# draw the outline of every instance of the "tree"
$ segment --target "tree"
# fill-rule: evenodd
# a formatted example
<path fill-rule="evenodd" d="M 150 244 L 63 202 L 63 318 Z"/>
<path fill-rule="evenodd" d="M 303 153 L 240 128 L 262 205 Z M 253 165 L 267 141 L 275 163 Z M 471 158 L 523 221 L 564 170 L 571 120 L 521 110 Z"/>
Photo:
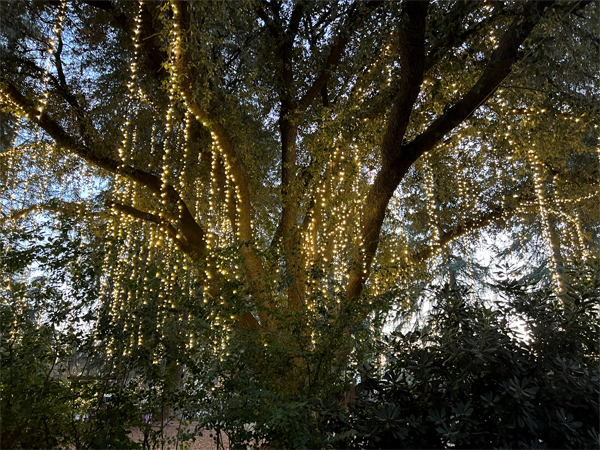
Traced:
<path fill-rule="evenodd" d="M 2 70 L 0 81 L 3 105 L 2 226 L 35 226 L 38 212 L 59 209 L 108 230 L 101 293 L 104 315 L 99 326 L 110 354 L 163 362 L 177 380 L 194 362 L 185 357 L 195 350 L 217 359 L 230 357 L 240 335 L 257 344 L 250 359 L 254 374 L 266 375 L 286 393 L 326 386 L 336 360 L 342 372 L 354 344 L 383 323 L 387 311 L 418 298 L 417 282 L 431 280 L 430 268 L 451 253 L 471 255 L 468 237 L 479 233 L 528 235 L 546 241 L 557 293 L 564 289 L 564 266 L 574 260 L 587 260 L 597 254 L 598 225 L 597 93 L 597 5 L 591 1 L 472 2 L 370 2 L 111 2 L 6 2 L 2 4 Z M 84 206 L 99 191 L 107 211 L 89 217 Z M 280 345 L 272 359 L 265 363 L 264 346 Z M 285 361 L 292 371 L 278 370 Z"/>

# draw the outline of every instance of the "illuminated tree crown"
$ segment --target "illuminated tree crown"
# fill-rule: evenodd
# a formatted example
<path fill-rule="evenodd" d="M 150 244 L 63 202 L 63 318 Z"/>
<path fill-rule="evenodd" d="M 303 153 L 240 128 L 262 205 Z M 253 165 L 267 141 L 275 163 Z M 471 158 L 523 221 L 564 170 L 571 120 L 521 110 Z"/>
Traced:
<path fill-rule="evenodd" d="M 387 302 L 410 302 L 413 282 L 435 276 L 435 267 L 448 253 L 470 256 L 478 235 L 536 235 L 545 247 L 557 292 L 561 293 L 564 264 L 597 255 L 598 181 L 598 39 L 597 4 L 589 1 L 402 1 L 254 1 L 143 2 L 98 1 L 2 2 L 2 126 L 2 226 L 37 226 L 43 211 L 65 211 L 96 227 L 107 227 L 102 294 L 111 324 L 122 331 L 108 343 L 113 352 L 133 353 L 154 338 L 156 359 L 161 353 L 157 331 L 178 326 L 189 348 L 206 345 L 215 352 L 226 351 L 232 330 L 282 330 L 286 313 L 303 318 L 313 347 L 320 345 L 319 321 L 327 314 L 352 313 L 373 318 L 384 308 L 374 299 L 391 289 L 406 293 Z M 93 208 L 91 198 L 101 191 L 102 206 Z M 206 342 L 199 331 L 205 325 L 212 330 Z"/>

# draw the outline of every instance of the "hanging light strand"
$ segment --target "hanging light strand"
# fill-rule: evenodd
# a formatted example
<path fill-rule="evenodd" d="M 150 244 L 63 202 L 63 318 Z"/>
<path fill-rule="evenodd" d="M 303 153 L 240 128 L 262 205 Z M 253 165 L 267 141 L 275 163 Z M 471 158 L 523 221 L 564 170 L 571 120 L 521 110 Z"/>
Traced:
<path fill-rule="evenodd" d="M 561 275 L 559 273 L 558 261 L 553 250 L 553 245 L 557 245 L 557 243 L 553 243 L 550 228 L 551 226 L 549 214 L 551 214 L 547 206 L 548 201 L 546 191 L 543 180 L 543 167 L 535 151 L 535 143 L 532 143 L 528 153 L 529 158 L 533 169 L 534 187 L 538 202 L 543 229 L 543 233 L 548 246 L 550 247 L 551 257 L 551 269 L 552 278 L 557 294 L 563 294 L 564 288 Z"/>
<path fill-rule="evenodd" d="M 63 0 L 60 2 L 54 26 L 52 30 L 53 34 L 49 41 L 49 45 L 46 51 L 46 55 L 44 65 L 44 75 L 42 81 L 42 88 L 38 103 L 38 119 L 40 121 L 49 99 L 48 85 L 50 81 L 50 74 L 51 60 L 53 56 L 57 51 L 57 47 L 60 41 L 66 13 L 67 2 Z"/>

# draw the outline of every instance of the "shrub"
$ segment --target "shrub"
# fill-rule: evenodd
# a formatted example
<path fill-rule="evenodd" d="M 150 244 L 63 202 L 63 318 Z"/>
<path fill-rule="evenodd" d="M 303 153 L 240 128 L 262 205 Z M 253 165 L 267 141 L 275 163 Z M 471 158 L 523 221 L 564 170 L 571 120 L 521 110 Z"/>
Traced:
<path fill-rule="evenodd" d="M 599 340 L 598 287 L 600 280 L 597 268 L 586 275 L 576 280 L 564 295 L 558 297 L 546 288 L 538 288 L 531 280 L 505 281 L 497 286 L 504 300 L 494 302 L 490 308 L 468 301 L 466 288 L 448 285 L 437 292 L 433 313 L 425 324 L 417 330 L 408 332 L 396 331 L 384 342 L 386 363 L 380 375 L 366 363 L 362 367 L 356 402 L 345 423 L 340 422 L 338 432 L 356 429 L 356 436 L 346 442 L 347 446 L 392 448 L 599 448 Z M 526 332 L 520 334 L 511 329 L 517 317 L 526 325 Z"/>

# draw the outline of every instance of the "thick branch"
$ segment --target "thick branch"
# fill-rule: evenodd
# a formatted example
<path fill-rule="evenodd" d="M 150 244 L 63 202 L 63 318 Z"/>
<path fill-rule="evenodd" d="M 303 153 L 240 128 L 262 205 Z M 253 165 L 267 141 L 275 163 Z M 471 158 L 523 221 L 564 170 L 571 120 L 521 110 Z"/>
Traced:
<path fill-rule="evenodd" d="M 319 93 L 324 93 L 326 100 L 326 85 L 339 61 L 353 32 L 360 23 L 369 9 L 373 8 L 382 2 L 376 1 L 370 1 L 364 6 L 357 2 L 351 6 L 346 22 L 333 42 L 328 57 L 322 70 L 302 98 L 297 103 L 293 89 L 292 54 L 294 38 L 302 16 L 302 11 L 297 5 L 291 18 L 288 32 L 283 35 L 283 42 L 280 51 L 283 65 L 282 78 L 284 91 L 281 100 L 281 108 L 279 121 L 282 145 L 282 167 L 281 171 L 282 209 L 280 227 L 282 231 L 283 243 L 286 254 L 290 255 L 287 259 L 288 270 L 296 280 L 291 289 L 294 293 L 290 297 L 290 303 L 297 306 L 302 301 L 303 293 L 301 267 L 300 258 L 293 256 L 295 252 L 294 248 L 299 244 L 299 237 L 297 223 L 299 200 L 296 172 L 296 142 L 298 130 L 295 116 L 304 112 Z"/>
<path fill-rule="evenodd" d="M 206 252 L 206 246 L 203 240 L 200 247 L 198 247 L 186 239 L 184 234 L 180 234 L 176 228 L 169 222 L 165 219 L 157 215 L 145 212 L 129 206 L 114 202 L 108 202 L 109 206 L 114 210 L 125 214 L 133 218 L 157 224 L 166 231 L 168 235 L 184 253 L 189 254 L 204 255 Z"/>
<path fill-rule="evenodd" d="M 267 14 L 264 8 L 269 5 L 267 2 L 262 2 L 260 6 L 256 10 L 259 18 L 265 23 L 271 34 L 275 39 L 280 39 L 282 35 L 282 30 L 280 26 Z"/>
<path fill-rule="evenodd" d="M 483 73 L 475 84 L 464 97 L 430 125 L 428 129 L 406 146 L 401 145 L 404 134 L 395 134 L 396 139 L 393 148 L 386 147 L 386 140 L 382 146 L 382 166 L 368 194 L 363 211 L 362 224 L 362 236 L 365 248 L 362 255 L 358 249 L 353 254 L 356 267 L 351 273 L 346 289 L 348 297 L 358 296 L 367 277 L 369 268 L 378 246 L 378 241 L 387 206 L 392 195 L 412 164 L 424 153 L 430 150 L 449 132 L 465 120 L 482 104 L 491 96 L 519 59 L 518 49 L 539 21 L 544 10 L 554 2 L 550 1 L 528 2 L 522 6 L 522 11 L 514 20 L 500 41 L 498 48 L 493 52 Z M 404 116 L 410 114 L 414 102 L 403 104 Z M 401 59 L 409 65 L 418 63 L 407 54 Z M 395 120 L 395 111 L 399 106 L 397 100 L 390 118 L 388 129 Z M 410 20 L 407 27 L 400 31 L 406 30 L 414 26 L 414 20 Z M 407 36 L 400 42 L 409 42 Z M 408 10 L 412 2 L 409 2 L 405 8 Z M 403 95 L 402 88 L 398 98 Z M 411 57 L 416 58 L 416 51 Z"/>
<path fill-rule="evenodd" d="M 392 109 L 382 144 L 382 168 L 378 174 L 368 194 L 363 210 L 361 224 L 361 237 L 364 248 L 356 246 L 353 253 L 354 266 L 350 273 L 346 294 L 352 298 L 358 296 L 367 277 L 370 264 L 378 245 L 379 234 L 389 200 L 404 174 L 393 168 L 398 143 L 403 140 L 413 106 L 419 93 L 423 78 L 425 43 L 424 39 L 428 2 L 408 2 L 403 11 L 405 19 L 401 23 L 399 29 L 399 48 L 401 64 L 399 91 Z"/>
<path fill-rule="evenodd" d="M 39 125 L 58 145 L 83 159 L 89 163 L 113 173 L 121 175 L 146 187 L 159 197 L 164 194 L 168 205 L 172 205 L 172 212 L 166 212 L 162 214 L 178 226 L 180 234 L 184 235 L 186 240 L 195 248 L 201 248 L 205 247 L 204 238 L 204 232 L 198 224 L 176 190 L 168 184 L 163 190 L 161 178 L 131 166 L 124 166 L 120 162 L 105 156 L 101 156 L 100 151 L 92 147 L 69 134 L 54 120 L 44 110 L 39 117 L 39 110 L 34 103 L 23 95 L 8 80 L 2 79 L 2 90 L 8 98 L 24 111 L 30 121 Z M 190 255 L 202 259 L 203 254 Z"/>
<path fill-rule="evenodd" d="M 298 128 L 292 117 L 297 107 L 296 96 L 294 85 L 293 60 L 293 44 L 303 9 L 298 4 L 295 9 L 287 32 L 281 32 L 281 44 L 279 50 L 279 54 L 282 63 L 280 100 L 281 104 L 279 122 L 281 141 L 281 185 L 282 205 L 281 224 L 282 236 L 284 240 L 284 247 L 289 254 L 296 240 L 289 235 L 297 220 L 298 203 L 292 194 L 296 179 L 296 144 Z"/>
<path fill-rule="evenodd" d="M 233 182 L 240 198 L 239 206 L 239 237 L 242 242 L 250 242 L 254 239 L 251 224 L 251 205 L 249 189 L 244 171 L 228 132 L 218 119 L 205 109 L 195 100 L 192 88 L 194 78 L 191 72 L 188 54 L 185 48 L 185 40 L 186 36 L 182 36 L 182 43 L 176 57 L 176 65 L 177 73 L 181 77 L 180 87 L 187 105 L 198 121 L 208 128 L 213 138 L 218 144 L 225 157 L 229 171 L 233 178 Z M 177 2 L 177 12 L 175 16 L 181 33 L 186 33 L 189 28 L 188 6 L 186 2 Z"/>
<path fill-rule="evenodd" d="M 516 17 L 500 41 L 498 47 L 494 50 L 484 71 L 476 83 L 462 99 L 434 121 L 427 130 L 417 137 L 400 152 L 400 156 L 413 162 L 424 153 L 430 150 L 439 142 L 441 138 L 465 120 L 494 93 L 500 84 L 510 73 L 514 65 L 523 55 L 518 52 L 519 48 L 538 22 L 545 8 L 551 5 L 554 1 L 538 1 L 529 3 L 524 6 L 525 11 Z"/>
<path fill-rule="evenodd" d="M 456 239 L 476 230 L 484 228 L 500 218 L 510 210 L 499 207 L 496 207 L 479 217 L 468 220 L 462 223 L 450 230 L 440 233 L 439 240 L 434 246 L 429 246 L 411 255 L 409 259 L 416 261 L 422 261 L 429 258 L 438 250 L 444 247 Z"/>
<path fill-rule="evenodd" d="M 123 213 L 131 217 L 156 224 L 165 230 L 170 238 L 175 242 L 179 249 L 187 254 L 200 254 L 204 255 L 206 252 L 206 248 L 205 244 L 202 248 L 197 248 L 178 233 L 176 229 L 167 221 L 159 216 L 142 211 L 132 207 L 114 202 L 108 202 L 113 210 Z M 258 322 L 250 312 L 245 312 L 239 319 L 243 328 L 257 329 L 260 326 Z M 210 277 L 216 278 L 220 275 L 209 269 Z M 214 286 L 218 286 L 217 282 Z"/>
<path fill-rule="evenodd" d="M 531 208 L 535 209 L 539 207 L 538 203 L 531 196 L 532 185 L 528 184 L 521 187 L 520 192 L 507 196 L 508 202 L 501 205 L 492 206 L 489 211 L 478 217 L 471 218 L 440 234 L 438 242 L 434 246 L 430 246 L 411 254 L 410 259 L 414 261 L 422 261 L 428 259 L 438 250 L 443 248 L 451 242 L 473 231 L 482 229 L 500 219 L 518 211 L 522 211 L 526 208 Z"/>
<path fill-rule="evenodd" d="M 148 9 L 161 7 L 157 2 L 146 2 L 142 12 L 142 32 L 140 38 L 140 45 L 146 57 L 142 63 L 160 84 L 162 82 L 161 75 L 166 76 L 166 72 L 162 70 L 164 62 L 168 59 L 158 39 L 159 34 L 153 25 L 152 12 Z M 100 10 L 106 11 L 109 15 L 111 25 L 122 32 L 128 35 L 134 27 L 134 23 L 133 19 L 123 12 L 113 1 L 107 0 L 83 0 L 83 3 Z"/>
<path fill-rule="evenodd" d="M 180 88 L 187 106 L 195 117 L 199 121 L 210 130 L 212 138 L 216 141 L 224 157 L 226 165 L 230 175 L 230 179 L 234 185 L 238 197 L 237 201 L 238 219 L 239 223 L 238 235 L 242 244 L 241 249 L 246 269 L 246 276 L 253 290 L 259 297 L 264 295 L 265 287 L 264 283 L 265 277 L 262 259 L 254 251 L 254 240 L 251 220 L 252 214 L 252 209 L 249 189 L 243 168 L 234 146 L 226 129 L 215 116 L 206 110 L 195 100 L 192 88 L 194 78 L 191 72 L 188 54 L 185 48 L 186 35 L 189 30 L 189 18 L 188 3 L 180 1 L 176 3 L 175 18 L 180 30 L 182 42 L 176 54 L 176 67 L 180 80 Z"/>
<path fill-rule="evenodd" d="M 279 117 L 282 157 L 281 171 L 282 211 L 280 224 L 281 236 L 285 239 L 284 246 L 288 252 L 294 244 L 289 234 L 296 222 L 298 204 L 292 197 L 292 191 L 296 178 L 296 150 L 297 128 L 292 116 L 297 107 L 297 103 L 294 82 L 293 55 L 294 43 L 304 12 L 304 4 L 300 1 L 294 6 L 288 26 L 286 31 L 282 26 L 279 8 L 275 2 L 263 2 L 262 7 L 257 10 L 257 14 L 266 24 L 272 36 L 278 43 L 278 53 L 282 63 L 280 75 L 280 83 L 279 94 L 281 105 Z M 275 16 L 274 20 L 269 17 L 266 11 L 267 6 L 271 8 Z"/>
<path fill-rule="evenodd" d="M 293 244 L 288 235 L 296 222 L 297 210 L 297 202 L 292 199 L 290 191 L 296 180 L 296 151 L 297 125 L 293 123 L 291 115 L 297 107 L 293 73 L 293 44 L 303 13 L 303 5 L 300 1 L 295 5 L 287 32 L 283 29 L 277 3 L 263 1 L 257 10 L 257 14 L 266 24 L 271 35 L 279 43 L 278 52 L 282 65 L 280 75 L 280 83 L 279 94 L 281 105 L 279 116 L 279 124 L 281 140 L 281 181 L 282 211 L 280 223 L 278 228 L 281 232 L 281 236 L 285 239 L 284 246 L 288 252 Z M 267 13 L 267 8 L 270 8 L 275 16 L 273 20 Z"/>

